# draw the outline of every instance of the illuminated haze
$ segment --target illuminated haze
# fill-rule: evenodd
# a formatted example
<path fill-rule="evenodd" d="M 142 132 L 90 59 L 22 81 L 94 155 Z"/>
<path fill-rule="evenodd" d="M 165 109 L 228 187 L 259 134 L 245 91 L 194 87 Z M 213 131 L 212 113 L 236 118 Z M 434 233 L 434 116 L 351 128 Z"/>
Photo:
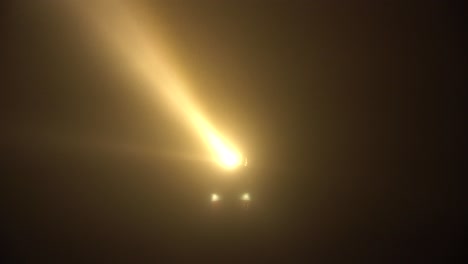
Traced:
<path fill-rule="evenodd" d="M 95 33 L 105 41 L 107 46 L 118 59 L 128 66 L 129 72 L 143 81 L 151 97 L 168 102 L 172 109 L 177 112 L 203 141 L 211 151 L 213 160 L 217 162 L 225 168 L 232 169 L 242 164 L 243 157 L 239 150 L 217 130 L 201 112 L 194 101 L 189 95 L 187 91 L 188 86 L 185 81 L 177 72 L 172 61 L 168 56 L 169 52 L 161 38 L 147 27 L 142 21 L 146 21 L 143 12 L 138 12 L 144 8 L 138 8 L 134 3 L 130 6 L 130 1 L 102 1 L 71 1 L 69 8 L 77 11 L 77 15 L 81 16 L 83 23 L 87 23 L 91 33 Z"/>

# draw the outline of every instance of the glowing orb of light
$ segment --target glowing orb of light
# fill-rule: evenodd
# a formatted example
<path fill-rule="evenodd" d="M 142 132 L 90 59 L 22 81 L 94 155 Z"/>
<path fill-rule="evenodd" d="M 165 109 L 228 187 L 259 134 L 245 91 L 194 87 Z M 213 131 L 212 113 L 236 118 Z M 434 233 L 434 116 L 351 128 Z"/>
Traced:
<path fill-rule="evenodd" d="M 212 202 L 215 202 L 220 200 L 220 199 L 219 195 L 215 194 L 212 194 L 211 199 Z"/>
<path fill-rule="evenodd" d="M 226 168 L 231 169 L 233 169 L 241 165 L 242 163 L 242 158 L 240 154 L 234 152 L 230 152 L 226 151 L 226 152 L 219 153 L 219 163 Z"/>
<path fill-rule="evenodd" d="M 248 193 L 244 193 L 241 198 L 241 200 L 246 201 L 250 201 L 250 195 Z"/>
<path fill-rule="evenodd" d="M 215 160 L 223 167 L 229 169 L 233 169 L 242 165 L 244 160 L 242 154 L 234 148 L 226 143 L 221 137 L 213 133 L 207 133 L 208 141 L 212 148 L 213 152 L 215 156 Z"/>

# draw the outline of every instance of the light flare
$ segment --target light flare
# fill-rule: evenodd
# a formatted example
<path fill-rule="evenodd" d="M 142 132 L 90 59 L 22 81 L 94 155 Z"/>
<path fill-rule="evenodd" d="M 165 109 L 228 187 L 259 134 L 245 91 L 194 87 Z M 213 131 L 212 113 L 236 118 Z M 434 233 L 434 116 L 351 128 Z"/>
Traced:
<path fill-rule="evenodd" d="M 241 198 L 241 200 L 246 201 L 250 201 L 250 197 L 249 193 L 244 193 Z"/>
<path fill-rule="evenodd" d="M 80 10 L 87 22 L 96 29 L 96 33 L 113 49 L 113 53 L 119 56 L 118 59 L 126 64 L 132 74 L 145 81 L 147 90 L 153 98 L 167 101 L 177 113 L 182 116 L 201 138 L 211 151 L 213 159 L 227 169 L 232 169 L 242 165 L 244 159 L 239 150 L 219 133 L 197 107 L 193 99 L 189 97 L 185 81 L 178 75 L 172 62 L 168 57 L 168 49 L 164 46 L 160 36 L 152 35 L 143 22 L 146 21 L 142 11 L 134 6 L 130 6 L 128 1 L 124 3 L 120 1 L 71 1 L 73 10 Z"/>
<path fill-rule="evenodd" d="M 220 198 L 218 194 L 212 194 L 211 196 L 211 200 L 212 202 L 216 202 L 220 200 Z"/>

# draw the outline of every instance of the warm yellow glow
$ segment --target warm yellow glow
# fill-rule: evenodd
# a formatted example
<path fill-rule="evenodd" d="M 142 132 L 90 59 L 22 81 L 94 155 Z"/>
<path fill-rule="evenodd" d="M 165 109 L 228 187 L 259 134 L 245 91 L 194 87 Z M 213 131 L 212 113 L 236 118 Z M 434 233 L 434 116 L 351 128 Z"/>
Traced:
<path fill-rule="evenodd" d="M 238 156 L 234 153 L 228 152 L 223 152 L 222 154 L 221 152 L 220 161 L 221 163 L 228 168 L 232 168 L 236 167 L 240 164 L 240 160 Z"/>
<path fill-rule="evenodd" d="M 232 148 L 229 148 L 229 147 L 226 143 L 222 141 L 220 137 L 212 134 L 208 132 L 208 139 L 211 146 L 217 156 L 219 164 L 227 168 L 231 169 L 237 167 L 242 164 L 242 155 L 238 152 Z"/>
<path fill-rule="evenodd" d="M 129 5 L 132 1 L 125 2 L 115 1 L 95 0 L 97 1 L 76 1 L 73 10 L 82 10 L 87 24 L 91 21 L 91 26 L 99 30 L 95 33 L 104 38 L 113 54 L 122 62 L 129 67 L 130 73 L 145 82 L 148 95 L 157 100 L 167 102 L 176 113 L 186 120 L 211 151 L 214 161 L 226 168 L 233 169 L 243 164 L 243 158 L 239 150 L 221 135 L 201 112 L 187 92 L 187 86 L 176 70 L 173 62 L 168 57 L 169 52 L 160 36 L 152 34 L 154 30 L 150 31 L 145 26 L 145 18 L 141 10 Z"/>
<path fill-rule="evenodd" d="M 244 193 L 241 198 L 241 200 L 246 201 L 250 201 L 250 195 L 248 193 Z"/>
<path fill-rule="evenodd" d="M 220 197 L 216 194 L 212 194 L 211 199 L 212 202 L 215 202 L 220 200 Z"/>

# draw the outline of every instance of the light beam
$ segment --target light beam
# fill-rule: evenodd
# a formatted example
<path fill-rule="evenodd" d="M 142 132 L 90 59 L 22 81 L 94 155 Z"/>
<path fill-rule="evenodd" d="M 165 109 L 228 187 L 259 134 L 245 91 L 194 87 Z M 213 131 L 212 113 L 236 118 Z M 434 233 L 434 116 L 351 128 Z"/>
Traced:
<path fill-rule="evenodd" d="M 137 12 L 136 6 L 130 6 L 129 2 L 98 0 L 94 1 L 71 1 L 73 10 L 80 10 L 86 22 L 97 30 L 97 34 L 104 39 L 118 59 L 126 63 L 130 72 L 145 82 L 149 92 L 153 98 L 167 100 L 174 110 L 181 115 L 199 136 L 211 151 L 213 159 L 225 168 L 230 169 L 236 168 L 243 163 L 243 157 L 239 150 L 229 141 L 221 135 L 201 112 L 189 95 L 187 91 L 188 86 L 175 70 L 172 62 L 168 57 L 169 52 L 164 46 L 160 36 L 152 35 L 144 23 L 145 19 L 142 12 Z"/>

